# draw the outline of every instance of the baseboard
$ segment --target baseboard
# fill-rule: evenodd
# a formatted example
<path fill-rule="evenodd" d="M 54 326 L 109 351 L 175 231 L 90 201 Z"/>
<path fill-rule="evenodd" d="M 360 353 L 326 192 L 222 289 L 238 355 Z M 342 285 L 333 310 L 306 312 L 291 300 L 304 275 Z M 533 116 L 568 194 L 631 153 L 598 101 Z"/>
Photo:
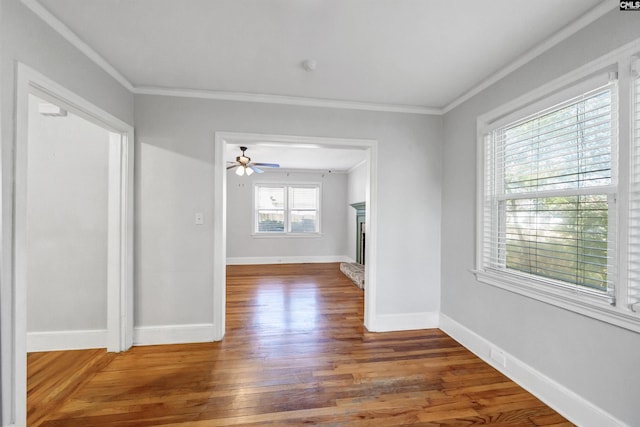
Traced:
<path fill-rule="evenodd" d="M 440 318 L 440 329 L 446 333 L 486 362 L 534 395 L 576 425 L 583 427 L 629 427 L 629 426 L 584 398 L 511 355 L 476 333 L 441 313 Z"/>
<path fill-rule="evenodd" d="M 69 331 L 27 332 L 27 352 L 53 351 L 66 350 L 74 350 L 98 348 L 107 348 L 107 330 L 72 330 Z"/>
<path fill-rule="evenodd" d="M 148 345 L 177 344 L 215 341 L 215 329 L 214 324 L 190 324 L 186 325 L 148 326 L 134 327 L 134 344 L 139 346 Z"/>
<path fill-rule="evenodd" d="M 268 264 L 285 264 L 308 263 L 324 263 L 347 262 L 354 262 L 350 257 L 346 256 L 282 256 L 280 257 L 228 257 L 226 260 L 227 265 L 245 265 Z"/>
<path fill-rule="evenodd" d="M 420 313 L 392 314 L 377 315 L 367 327 L 370 332 L 384 332 L 408 330 L 426 329 L 439 328 L 439 312 L 422 312 Z"/>

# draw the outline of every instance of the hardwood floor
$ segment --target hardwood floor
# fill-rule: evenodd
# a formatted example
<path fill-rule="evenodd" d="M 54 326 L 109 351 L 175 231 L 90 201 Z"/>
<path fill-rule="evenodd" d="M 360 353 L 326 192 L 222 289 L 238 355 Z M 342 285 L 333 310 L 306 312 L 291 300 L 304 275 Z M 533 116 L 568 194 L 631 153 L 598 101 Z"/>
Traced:
<path fill-rule="evenodd" d="M 380 333 L 368 333 L 363 327 L 363 293 L 339 272 L 338 264 L 299 264 L 270 266 L 229 266 L 227 285 L 227 331 L 223 342 L 197 344 L 136 347 L 125 353 L 110 354 L 100 350 L 69 352 L 33 353 L 28 355 L 28 403 L 29 425 L 51 426 L 293 426 L 314 425 L 337 426 L 463 426 L 489 424 L 495 426 L 568 426 L 572 425 L 548 407 L 475 356 L 439 330 Z"/>

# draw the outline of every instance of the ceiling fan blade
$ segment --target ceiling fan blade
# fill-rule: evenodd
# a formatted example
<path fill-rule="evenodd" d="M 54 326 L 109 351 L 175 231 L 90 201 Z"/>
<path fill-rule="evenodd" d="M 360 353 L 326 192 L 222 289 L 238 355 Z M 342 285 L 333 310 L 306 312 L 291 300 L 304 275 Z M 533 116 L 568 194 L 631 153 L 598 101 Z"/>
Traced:
<path fill-rule="evenodd" d="M 261 169 L 254 166 L 256 165 L 254 164 L 247 166 L 255 172 L 259 173 L 263 173 L 265 172 Z"/>
<path fill-rule="evenodd" d="M 232 169 L 238 166 L 236 165 L 238 164 L 233 163 L 235 164 L 232 164 L 226 167 L 227 170 Z"/>
<path fill-rule="evenodd" d="M 265 167 L 279 168 L 280 166 L 279 164 L 273 163 L 253 163 L 253 165 Z"/>

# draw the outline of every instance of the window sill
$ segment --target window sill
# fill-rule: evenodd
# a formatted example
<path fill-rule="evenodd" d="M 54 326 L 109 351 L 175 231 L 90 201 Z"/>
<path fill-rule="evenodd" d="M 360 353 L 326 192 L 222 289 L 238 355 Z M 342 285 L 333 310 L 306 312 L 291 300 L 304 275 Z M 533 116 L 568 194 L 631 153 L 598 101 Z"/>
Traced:
<path fill-rule="evenodd" d="M 272 238 L 319 238 L 323 236 L 322 233 L 252 233 L 252 238 L 258 238 L 256 239 L 267 238 L 267 239 Z"/>
<path fill-rule="evenodd" d="M 568 310 L 602 321 L 636 332 L 640 333 L 640 313 L 633 312 L 629 309 L 617 307 L 609 304 L 601 297 L 593 296 L 532 281 L 525 278 L 503 273 L 483 270 L 471 270 L 478 281 Z"/>

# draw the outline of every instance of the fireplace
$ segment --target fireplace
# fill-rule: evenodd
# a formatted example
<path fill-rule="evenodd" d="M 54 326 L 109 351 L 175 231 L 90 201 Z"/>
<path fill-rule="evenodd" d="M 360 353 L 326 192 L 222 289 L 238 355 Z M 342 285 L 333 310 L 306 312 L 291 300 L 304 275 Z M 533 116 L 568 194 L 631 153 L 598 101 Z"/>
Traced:
<path fill-rule="evenodd" d="M 366 206 L 364 202 L 352 204 L 351 205 L 356 211 L 356 263 L 365 265 L 366 234 Z"/>
<path fill-rule="evenodd" d="M 360 250 L 360 254 L 361 254 L 359 262 L 364 265 L 365 263 L 366 232 L 365 227 L 366 226 L 365 222 L 361 222 L 360 225 L 360 238 L 359 242 Z"/>

